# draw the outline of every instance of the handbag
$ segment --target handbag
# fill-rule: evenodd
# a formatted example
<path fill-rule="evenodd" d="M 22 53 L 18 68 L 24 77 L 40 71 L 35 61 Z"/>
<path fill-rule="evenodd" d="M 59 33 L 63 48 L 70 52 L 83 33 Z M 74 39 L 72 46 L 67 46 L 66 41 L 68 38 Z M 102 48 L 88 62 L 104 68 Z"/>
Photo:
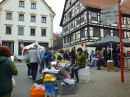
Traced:
<path fill-rule="evenodd" d="M 16 82 L 12 77 L 12 89 L 14 89 L 16 84 Z"/>

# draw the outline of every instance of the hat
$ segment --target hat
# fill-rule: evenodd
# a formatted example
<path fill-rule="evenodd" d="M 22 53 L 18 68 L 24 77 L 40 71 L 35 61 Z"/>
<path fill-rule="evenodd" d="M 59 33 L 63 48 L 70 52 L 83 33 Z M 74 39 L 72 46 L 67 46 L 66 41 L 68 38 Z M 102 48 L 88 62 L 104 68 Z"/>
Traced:
<path fill-rule="evenodd" d="M 77 51 L 82 51 L 82 48 L 78 48 Z"/>

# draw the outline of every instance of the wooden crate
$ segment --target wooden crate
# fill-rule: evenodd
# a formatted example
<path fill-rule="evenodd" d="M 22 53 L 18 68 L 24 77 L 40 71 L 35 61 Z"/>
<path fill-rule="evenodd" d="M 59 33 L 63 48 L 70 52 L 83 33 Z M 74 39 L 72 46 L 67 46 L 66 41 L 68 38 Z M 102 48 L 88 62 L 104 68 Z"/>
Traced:
<path fill-rule="evenodd" d="M 114 70 L 114 63 L 112 62 L 107 62 L 107 70 Z"/>

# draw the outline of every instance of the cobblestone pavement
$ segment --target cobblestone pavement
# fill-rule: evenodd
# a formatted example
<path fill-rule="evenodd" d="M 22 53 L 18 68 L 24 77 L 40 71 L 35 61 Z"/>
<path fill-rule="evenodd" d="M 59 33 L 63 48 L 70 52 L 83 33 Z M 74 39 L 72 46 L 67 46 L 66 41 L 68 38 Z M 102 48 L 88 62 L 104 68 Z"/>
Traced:
<path fill-rule="evenodd" d="M 35 83 L 32 83 L 32 80 L 27 77 L 27 68 L 26 63 L 15 63 L 16 66 L 18 70 L 18 75 L 17 76 L 13 76 L 13 78 L 14 78 L 16 82 L 16 86 L 13 90 L 11 94 L 11 97 L 30 97 L 30 89 L 33 85 Z M 38 80 L 42 77 L 42 73 L 41 75 L 38 71 L 36 80 Z M 57 92 L 56 90 L 56 94 L 57 96 Z"/>
<path fill-rule="evenodd" d="M 130 97 L 130 71 L 126 71 L 124 72 L 125 82 L 123 83 L 120 82 L 120 71 L 117 72 L 113 71 L 108 72 L 106 69 L 107 68 L 102 67 L 102 70 L 96 70 L 96 67 L 92 67 L 91 69 L 90 67 L 90 79 L 89 83 L 78 83 L 78 87 L 75 94 L 59 95 L 56 97 Z M 13 76 L 13 77 L 16 81 L 16 86 L 11 95 L 11 97 L 30 97 L 30 89 L 33 85 L 32 80 L 27 78 L 27 65 L 26 67 L 25 63 L 16 63 L 16 66 L 19 72 L 18 76 Z M 42 76 L 43 75 L 38 73 L 37 78 L 38 79 L 40 79 Z"/>
<path fill-rule="evenodd" d="M 130 71 L 126 71 L 124 72 L 125 82 L 123 83 L 121 83 L 121 78 L 120 74 L 121 74 L 119 70 L 118 72 L 112 71 L 109 72 L 105 69 L 107 68 L 102 67 L 103 70 L 96 70 L 96 67 L 92 67 L 91 69 L 90 67 L 90 79 L 89 83 L 78 83 L 78 89 L 77 89 L 75 94 L 59 95 L 57 96 L 60 97 L 130 97 Z"/>

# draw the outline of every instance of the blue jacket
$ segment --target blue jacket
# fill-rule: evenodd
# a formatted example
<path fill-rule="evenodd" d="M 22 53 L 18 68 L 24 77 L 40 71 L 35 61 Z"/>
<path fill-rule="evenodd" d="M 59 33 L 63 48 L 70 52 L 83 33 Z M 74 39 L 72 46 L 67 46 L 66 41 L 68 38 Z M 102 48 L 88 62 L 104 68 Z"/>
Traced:
<path fill-rule="evenodd" d="M 45 57 L 45 62 L 51 62 L 52 59 L 50 58 L 52 57 L 51 54 L 50 50 L 46 50 Z"/>
<path fill-rule="evenodd" d="M 42 58 L 43 54 L 43 51 L 39 51 L 40 55 L 41 62 L 45 62 L 45 58 Z"/>
<path fill-rule="evenodd" d="M 70 55 L 66 52 L 65 51 L 64 58 L 65 59 L 70 60 Z"/>

